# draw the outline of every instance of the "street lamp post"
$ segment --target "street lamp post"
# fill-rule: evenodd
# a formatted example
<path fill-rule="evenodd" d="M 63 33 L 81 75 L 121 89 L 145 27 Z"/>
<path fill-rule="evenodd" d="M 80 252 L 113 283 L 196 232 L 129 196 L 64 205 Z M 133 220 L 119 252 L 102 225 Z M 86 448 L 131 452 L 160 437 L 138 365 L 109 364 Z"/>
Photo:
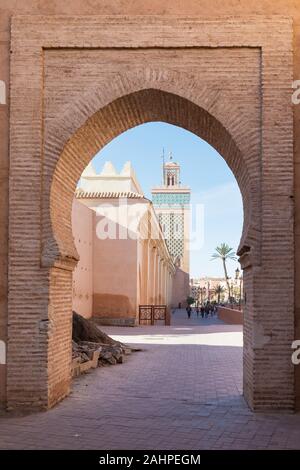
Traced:
<path fill-rule="evenodd" d="M 231 279 L 230 286 L 231 295 L 230 298 L 230 302 L 231 306 L 233 305 L 234 301 L 234 283 L 233 279 Z"/>
<path fill-rule="evenodd" d="M 242 297 L 242 289 L 243 277 L 241 273 L 240 278 L 240 290 L 239 303 L 241 309 Z"/>
<path fill-rule="evenodd" d="M 239 280 L 239 305 L 241 308 L 242 292 L 242 287 L 243 277 L 241 272 L 239 268 L 238 267 L 235 271 L 235 276 L 236 280 Z"/>
<path fill-rule="evenodd" d="M 199 297 L 201 289 L 199 285 L 197 288 L 196 299 L 196 305 L 198 308 L 199 304 Z"/>
<path fill-rule="evenodd" d="M 206 296 L 206 289 L 204 286 L 203 289 L 202 288 L 203 291 L 203 295 L 205 299 Z"/>

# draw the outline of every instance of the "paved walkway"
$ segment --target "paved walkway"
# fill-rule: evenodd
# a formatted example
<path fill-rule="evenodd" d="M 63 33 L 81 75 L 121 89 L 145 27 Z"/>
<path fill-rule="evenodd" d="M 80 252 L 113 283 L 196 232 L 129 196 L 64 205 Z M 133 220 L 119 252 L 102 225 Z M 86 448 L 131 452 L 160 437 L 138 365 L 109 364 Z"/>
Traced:
<path fill-rule="evenodd" d="M 241 395 L 242 387 L 242 334 L 240 326 L 225 325 L 216 318 L 198 319 L 194 317 L 188 320 L 184 311 L 176 311 L 172 316 L 172 327 L 161 326 L 130 328 L 109 327 L 104 330 L 125 342 L 139 346 L 144 350 L 127 357 L 125 364 L 98 369 L 75 380 L 71 395 L 52 410 L 22 417 L 7 415 L 0 417 L 0 448 L 101 449 L 263 449 L 300 449 L 300 414 L 251 414 Z"/>

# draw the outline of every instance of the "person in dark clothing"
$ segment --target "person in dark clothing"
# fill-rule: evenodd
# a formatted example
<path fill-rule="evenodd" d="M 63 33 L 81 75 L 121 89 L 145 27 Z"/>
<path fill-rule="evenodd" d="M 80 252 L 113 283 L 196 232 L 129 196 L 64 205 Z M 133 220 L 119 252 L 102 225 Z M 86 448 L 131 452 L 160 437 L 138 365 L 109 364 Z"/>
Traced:
<path fill-rule="evenodd" d="M 205 310 L 204 306 L 202 304 L 201 306 L 201 317 L 204 318 Z"/>
<path fill-rule="evenodd" d="M 208 317 L 210 311 L 209 306 L 209 304 L 206 304 L 205 309 L 205 317 Z"/>
<path fill-rule="evenodd" d="M 192 310 L 190 305 L 189 304 L 186 308 L 187 314 L 189 319 L 191 316 L 191 312 Z"/>

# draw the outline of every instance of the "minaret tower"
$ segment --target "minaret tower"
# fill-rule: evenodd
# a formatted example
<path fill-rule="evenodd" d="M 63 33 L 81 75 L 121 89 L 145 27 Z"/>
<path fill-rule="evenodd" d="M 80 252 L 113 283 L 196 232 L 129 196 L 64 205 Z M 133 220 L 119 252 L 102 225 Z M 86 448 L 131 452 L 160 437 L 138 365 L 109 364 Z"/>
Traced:
<path fill-rule="evenodd" d="M 189 257 L 190 195 L 190 188 L 181 184 L 180 175 L 180 165 L 174 161 L 171 153 L 168 161 L 163 163 L 163 185 L 152 188 L 152 200 L 162 228 L 170 254 L 173 256 L 175 263 L 181 273 L 182 280 L 174 283 L 180 291 L 178 302 L 184 302 L 189 293 Z M 177 286 L 178 282 L 185 285 Z"/>

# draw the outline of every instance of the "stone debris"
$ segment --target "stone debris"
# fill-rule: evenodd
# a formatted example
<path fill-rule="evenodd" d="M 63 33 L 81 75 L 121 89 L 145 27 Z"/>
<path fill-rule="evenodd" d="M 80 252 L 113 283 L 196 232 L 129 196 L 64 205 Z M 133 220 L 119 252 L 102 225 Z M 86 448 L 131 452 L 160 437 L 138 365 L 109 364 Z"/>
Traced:
<path fill-rule="evenodd" d="M 73 312 L 72 356 L 72 375 L 77 376 L 91 368 L 119 364 L 123 364 L 124 356 L 138 350 L 129 346 L 114 340 L 100 330 L 97 325 L 94 324 L 92 320 L 86 319 L 75 312 Z"/>

